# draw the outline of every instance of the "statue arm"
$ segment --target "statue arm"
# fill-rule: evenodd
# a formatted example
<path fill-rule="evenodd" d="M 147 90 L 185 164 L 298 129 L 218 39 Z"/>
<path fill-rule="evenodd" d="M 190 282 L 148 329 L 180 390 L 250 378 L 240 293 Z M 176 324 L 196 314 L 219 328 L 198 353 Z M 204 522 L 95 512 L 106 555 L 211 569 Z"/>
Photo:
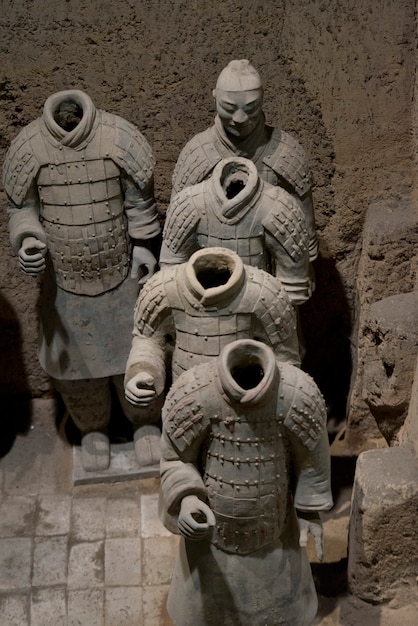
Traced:
<path fill-rule="evenodd" d="M 281 282 L 287 293 L 292 304 L 296 306 L 304 303 L 310 298 L 313 292 L 313 274 L 309 259 L 309 254 L 307 249 L 302 250 L 300 256 L 292 258 L 278 240 L 266 231 L 265 237 L 266 245 L 272 259 L 274 268 L 274 274 Z"/>
<path fill-rule="evenodd" d="M 8 196 L 8 207 L 7 211 L 9 220 L 9 231 L 10 241 L 14 252 L 17 254 L 23 242 L 26 237 L 34 237 L 46 245 L 46 234 L 39 220 L 39 199 L 35 182 L 34 180 L 24 199 L 23 203 L 18 205 Z"/>
<path fill-rule="evenodd" d="M 47 265 L 45 259 L 47 252 L 47 241 L 46 234 L 39 220 L 39 201 L 35 181 L 29 188 L 21 207 L 17 206 L 9 196 L 8 201 L 9 232 L 11 245 L 13 250 L 19 257 L 19 265 L 22 271 L 27 274 L 35 276 L 43 271 Z"/>
<path fill-rule="evenodd" d="M 172 198 L 167 211 L 163 233 L 163 242 L 160 257 L 160 263 L 162 267 L 169 265 L 185 263 L 198 248 L 196 237 L 196 231 L 199 219 L 193 200 L 193 195 L 190 189 L 186 188 Z"/>
<path fill-rule="evenodd" d="M 325 405 L 319 391 L 311 380 L 311 386 L 305 373 L 299 372 L 306 379 L 300 382 L 299 389 L 299 399 L 293 405 L 291 410 L 285 420 L 288 431 L 295 477 L 294 502 L 295 508 L 301 511 L 317 511 L 330 509 L 333 504 L 330 481 L 330 457 L 328 437 L 326 426 L 326 414 Z"/>
<path fill-rule="evenodd" d="M 139 278 L 139 284 L 145 283 L 155 272 L 157 268 L 157 260 L 151 249 L 152 240 L 160 234 L 161 230 L 156 209 L 153 190 L 153 180 L 152 178 L 140 189 L 128 175 L 122 174 L 121 179 L 124 195 L 124 207 L 128 222 L 128 232 L 133 242 L 132 262 L 131 273 L 131 278 Z"/>
<path fill-rule="evenodd" d="M 197 468 L 201 437 L 192 441 L 185 451 L 181 452 L 174 446 L 164 427 L 161 442 L 161 476 L 159 509 L 160 517 L 165 526 L 172 532 L 193 538 L 200 538 L 205 535 L 209 527 L 212 513 L 206 503 L 206 489 L 201 476 Z M 207 520 L 202 522 L 195 519 L 203 513 Z"/>
<path fill-rule="evenodd" d="M 174 332 L 171 314 L 158 273 L 148 281 L 138 298 L 134 314 L 134 324 L 131 348 L 128 358 L 125 373 L 125 395 L 130 402 L 137 406 L 145 406 L 149 403 L 158 402 L 163 396 L 166 378 L 166 364 L 167 360 L 166 337 Z"/>
<path fill-rule="evenodd" d="M 309 257 L 311 262 L 317 258 L 319 251 L 319 244 L 316 231 L 313 202 L 312 189 L 309 190 L 301 199 L 304 215 L 305 215 L 306 225 L 309 237 Z"/>
<path fill-rule="evenodd" d="M 299 546 L 306 547 L 309 534 L 313 537 L 315 547 L 318 558 L 322 562 L 324 551 L 324 542 L 322 522 L 319 511 L 329 510 L 333 504 L 330 482 L 330 461 L 328 439 L 326 430 L 324 429 L 314 450 L 309 450 L 296 439 L 292 442 L 292 448 L 296 478 L 296 486 L 294 496 L 294 501 L 299 527 Z"/>
<path fill-rule="evenodd" d="M 132 239 L 137 240 L 148 240 L 153 238 L 160 234 L 161 229 L 156 208 L 156 203 L 154 197 L 154 184 L 152 176 L 140 189 L 126 173 L 121 173 L 121 182 L 124 194 L 124 207 L 128 220 L 128 232 Z"/>

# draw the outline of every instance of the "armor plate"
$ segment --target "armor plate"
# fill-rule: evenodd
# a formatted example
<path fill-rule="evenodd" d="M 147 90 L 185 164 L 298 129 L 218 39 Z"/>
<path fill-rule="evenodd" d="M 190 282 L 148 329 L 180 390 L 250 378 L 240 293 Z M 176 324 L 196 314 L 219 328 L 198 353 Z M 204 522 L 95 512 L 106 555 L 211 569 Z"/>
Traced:
<path fill-rule="evenodd" d="M 87 295 L 96 295 L 114 288 L 126 278 L 129 269 L 130 247 L 126 219 L 123 210 L 123 200 L 118 167 L 110 159 L 86 159 L 83 151 L 75 153 L 79 155 L 79 161 L 74 161 L 74 150 L 64 147 L 59 154 L 61 162 L 56 162 L 41 168 L 37 180 L 40 203 L 40 219 L 48 238 L 48 247 L 58 286 L 69 292 Z"/>

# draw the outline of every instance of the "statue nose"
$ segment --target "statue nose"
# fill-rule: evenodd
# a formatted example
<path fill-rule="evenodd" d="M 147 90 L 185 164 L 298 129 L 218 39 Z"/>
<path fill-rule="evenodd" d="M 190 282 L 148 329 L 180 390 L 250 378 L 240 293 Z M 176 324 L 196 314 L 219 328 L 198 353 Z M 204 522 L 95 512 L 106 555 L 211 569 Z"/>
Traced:
<path fill-rule="evenodd" d="M 239 124 L 243 124 L 244 123 L 248 120 L 248 116 L 243 110 L 239 109 L 238 110 L 234 112 L 232 119 L 235 123 Z"/>

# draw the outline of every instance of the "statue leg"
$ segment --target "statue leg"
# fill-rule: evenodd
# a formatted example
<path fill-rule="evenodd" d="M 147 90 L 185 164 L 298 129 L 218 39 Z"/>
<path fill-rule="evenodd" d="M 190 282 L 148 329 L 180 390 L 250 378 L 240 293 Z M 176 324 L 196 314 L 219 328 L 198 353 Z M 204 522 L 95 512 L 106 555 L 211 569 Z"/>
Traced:
<path fill-rule="evenodd" d="M 159 422 L 160 418 L 162 402 L 163 398 L 160 398 L 152 405 L 146 408 L 134 406 L 128 402 L 125 396 L 123 383 L 124 377 L 121 375 L 112 378 L 124 415 L 133 423 L 135 454 L 140 467 L 158 465 L 160 460 L 160 441 L 161 431 Z"/>
<path fill-rule="evenodd" d="M 110 462 L 110 446 L 107 431 L 107 426 L 110 419 L 111 405 L 111 397 L 108 377 L 99 379 L 75 380 L 54 380 L 54 384 L 57 390 L 61 395 L 68 411 L 75 424 L 81 432 L 82 464 L 85 471 L 97 471 L 106 469 Z"/>

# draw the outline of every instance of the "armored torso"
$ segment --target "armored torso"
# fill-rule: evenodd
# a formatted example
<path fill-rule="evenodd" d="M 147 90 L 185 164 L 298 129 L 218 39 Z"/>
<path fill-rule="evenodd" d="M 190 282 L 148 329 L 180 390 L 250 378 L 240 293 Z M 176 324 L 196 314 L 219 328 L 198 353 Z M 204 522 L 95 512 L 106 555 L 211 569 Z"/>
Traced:
<path fill-rule="evenodd" d="M 183 462 L 195 465 L 201 474 L 204 494 L 200 493 L 192 475 L 187 469 L 163 464 L 163 491 L 172 484 L 173 493 L 168 492 L 168 502 L 177 503 L 180 472 L 175 479 L 176 472 L 184 471 L 184 493 L 195 491 L 201 499 L 206 499 L 216 518 L 216 524 L 212 537 L 213 544 L 225 552 L 248 554 L 279 540 L 288 519 L 292 489 L 298 505 L 307 506 L 314 502 L 321 509 L 330 505 L 329 486 L 325 480 L 329 469 L 326 452 L 322 455 L 322 446 L 327 444 L 325 427 L 326 419 L 323 401 L 312 380 L 297 368 L 287 363 L 277 364 L 272 350 L 262 343 L 246 339 L 233 342 L 224 348 L 217 360 L 194 368 L 176 381 L 167 397 L 163 414 L 164 431 Z"/>
<path fill-rule="evenodd" d="M 225 551 L 242 553 L 250 553 L 280 537 L 287 513 L 288 499 L 288 453 L 283 435 L 283 426 L 275 417 L 275 394 L 267 401 L 263 402 L 257 407 L 219 402 L 219 411 L 212 417 L 208 445 L 204 460 L 205 464 L 203 480 L 207 490 L 208 502 L 216 517 L 217 523 L 214 544 Z"/>
<path fill-rule="evenodd" d="M 310 170 L 305 152 L 299 142 L 289 134 L 279 129 L 265 126 L 259 136 L 258 147 L 250 137 L 251 152 L 246 152 L 245 147 L 235 145 L 227 136 L 218 117 L 216 117 L 214 126 L 198 134 L 188 142 L 181 152 L 173 174 L 173 195 L 185 187 L 195 184 L 209 177 L 217 163 L 222 159 L 235 155 L 242 156 L 249 158 L 254 162 L 262 179 L 271 184 L 282 186 L 291 193 L 301 198 L 309 192 L 312 184 Z"/>
<path fill-rule="evenodd" d="M 134 337 L 130 360 L 135 363 L 136 352 L 140 361 L 144 356 L 144 347 L 140 338 L 161 337 L 170 330 L 165 325 L 168 317 L 171 321 L 171 329 L 175 336 L 175 345 L 172 361 L 173 378 L 194 366 L 217 357 L 224 346 L 237 339 L 258 337 L 270 345 L 278 357 L 299 364 L 299 355 L 295 313 L 288 297 L 279 280 L 259 269 L 243 265 L 241 259 L 234 253 L 224 248 L 205 248 L 195 253 L 187 263 L 162 270 L 149 280 L 144 287 L 136 307 Z"/>
<path fill-rule="evenodd" d="M 127 233 L 127 221 L 124 211 L 124 184 L 135 186 L 139 195 L 144 194 L 153 173 L 154 162 L 150 147 L 139 131 L 126 120 L 95 108 L 90 98 L 81 91 L 73 90 L 53 95 L 46 101 L 42 117 L 27 125 L 12 143 L 6 158 L 4 178 L 7 195 L 15 208 L 23 208 L 36 200 L 36 206 L 46 237 L 50 262 L 54 271 L 56 284 L 63 289 L 76 294 L 93 296 L 115 288 L 124 280 L 128 273 L 130 258 L 130 240 Z M 82 118 L 73 129 L 68 131 L 58 125 L 54 118 L 56 104 L 70 97 L 81 105 Z"/>
<path fill-rule="evenodd" d="M 51 163 L 41 167 L 37 180 L 40 203 L 40 219 L 48 238 L 48 247 L 58 286 L 73 293 L 93 295 L 112 289 L 122 282 L 128 273 L 130 254 L 130 245 L 127 233 L 127 222 L 123 209 L 123 198 L 119 169 L 113 161 L 100 154 L 100 138 L 96 137 L 81 151 L 65 147 L 51 155 Z M 46 144 L 50 152 L 55 152 Z"/>

